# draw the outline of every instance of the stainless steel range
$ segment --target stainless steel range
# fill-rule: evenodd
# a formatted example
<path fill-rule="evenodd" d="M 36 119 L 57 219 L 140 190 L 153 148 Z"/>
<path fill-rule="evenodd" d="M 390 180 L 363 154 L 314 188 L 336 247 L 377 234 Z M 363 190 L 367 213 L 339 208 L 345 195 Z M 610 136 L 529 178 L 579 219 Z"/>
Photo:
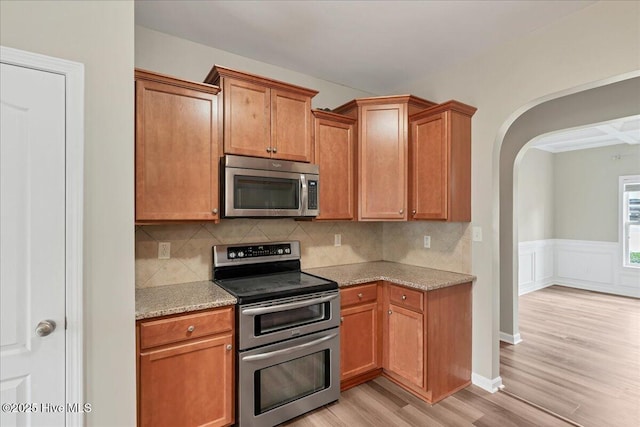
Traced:
<path fill-rule="evenodd" d="M 298 241 L 234 245 L 213 246 L 213 273 L 215 282 L 238 299 L 237 318 L 237 402 L 237 420 L 240 427 L 259 426 L 273 426 L 338 399 L 340 391 L 339 376 L 340 349 L 339 326 L 340 301 L 337 283 L 300 271 L 300 246 Z"/>

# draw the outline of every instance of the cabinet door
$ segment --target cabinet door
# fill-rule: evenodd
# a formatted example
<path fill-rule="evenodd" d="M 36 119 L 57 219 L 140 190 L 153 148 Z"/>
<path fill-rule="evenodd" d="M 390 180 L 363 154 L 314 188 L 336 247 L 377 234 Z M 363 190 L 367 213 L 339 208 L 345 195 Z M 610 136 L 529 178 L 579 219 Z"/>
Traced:
<path fill-rule="evenodd" d="M 377 322 L 377 303 L 371 303 L 358 305 L 347 308 L 341 310 L 341 380 L 343 381 L 358 375 L 379 368 L 378 355 Z"/>
<path fill-rule="evenodd" d="M 384 357 L 383 366 L 388 373 L 399 378 L 403 382 L 421 389 L 425 389 L 424 336 L 423 315 L 393 304 L 388 305 L 386 324 L 384 336 L 386 340 L 384 344 Z"/>
<path fill-rule="evenodd" d="M 311 97 L 271 88 L 271 144 L 272 158 L 287 160 L 307 162 L 311 162 Z"/>
<path fill-rule="evenodd" d="M 359 152 L 360 165 L 359 170 L 359 188 L 360 192 L 359 215 L 359 220 L 401 220 L 406 219 L 407 196 L 407 157 L 406 104 L 385 104 L 361 106 L 360 119 Z"/>
<path fill-rule="evenodd" d="M 136 221 L 171 220 L 218 220 L 218 186 L 219 150 L 217 138 L 217 108 L 216 95 L 153 81 L 136 80 Z"/>
<path fill-rule="evenodd" d="M 448 216 L 448 173 L 449 157 L 447 127 L 447 113 L 441 113 L 415 121 L 411 123 L 411 154 L 412 158 L 411 189 L 412 211 L 410 219 L 435 219 L 446 220 Z"/>
<path fill-rule="evenodd" d="M 140 416 L 139 425 L 156 427 L 167 426 L 226 426 L 233 422 L 234 391 L 233 386 L 233 352 L 228 346 L 232 345 L 232 334 L 227 334 L 188 343 L 141 353 L 140 358 Z"/>
<path fill-rule="evenodd" d="M 315 219 L 322 220 L 354 220 L 355 209 L 354 178 L 354 125 L 324 118 L 315 118 L 315 161 L 319 166 L 321 179 L 320 192 L 320 215 Z"/>
<path fill-rule="evenodd" d="M 224 154 L 232 154 L 262 157 L 271 157 L 270 134 L 270 89 L 261 85 L 240 80 L 225 78 L 223 85 L 224 109 Z"/>

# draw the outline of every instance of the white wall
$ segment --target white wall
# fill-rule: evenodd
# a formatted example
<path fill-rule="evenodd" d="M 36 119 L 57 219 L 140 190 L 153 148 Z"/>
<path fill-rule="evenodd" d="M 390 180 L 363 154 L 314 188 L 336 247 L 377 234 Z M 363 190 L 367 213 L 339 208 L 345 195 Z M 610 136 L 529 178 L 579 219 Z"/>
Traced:
<path fill-rule="evenodd" d="M 190 41 L 176 37 L 140 26 L 135 26 L 135 67 L 166 74 L 185 79 L 202 82 L 215 64 L 251 73 L 313 89 L 320 92 L 312 100 L 313 108 L 334 108 L 354 98 L 372 96 L 373 94 L 333 83 L 300 73 Z"/>
<path fill-rule="evenodd" d="M 85 156 L 84 261 L 85 401 L 92 404 L 92 412 L 86 415 L 87 426 L 134 426 L 135 419 L 134 253 L 133 157 L 134 113 L 133 107 L 134 29 L 134 7 L 131 1 L 106 2 L 90 1 L 51 2 L 1 1 L 0 6 L 0 38 L 2 45 L 80 62 L 85 65 Z"/>
<path fill-rule="evenodd" d="M 611 242 L 619 242 L 619 211 L 618 206 L 619 176 L 640 174 L 640 145 L 619 144 L 619 145 L 559 153 L 554 155 L 555 183 L 555 238 L 562 239 Z M 620 154 L 620 159 L 614 158 Z"/>
<path fill-rule="evenodd" d="M 515 118 L 536 100 L 581 85 L 640 69 L 640 26 L 640 3 L 608 1 L 597 3 L 546 27 L 540 29 L 521 39 L 514 41 L 436 75 L 426 76 L 418 81 L 405 83 L 406 91 L 439 102 L 453 97 L 479 108 L 473 119 L 472 172 L 472 223 L 483 228 L 484 241 L 472 244 L 472 271 L 478 278 L 474 285 L 473 312 L 473 372 L 493 383 L 499 382 L 499 327 L 500 309 L 499 298 L 500 266 L 498 230 L 500 226 L 498 189 L 499 185 L 499 160 L 501 136 Z"/>
<path fill-rule="evenodd" d="M 555 181 L 554 162 L 554 157 L 552 153 L 532 148 L 527 150 L 517 166 L 516 178 L 517 182 L 517 199 L 518 207 L 517 216 L 519 241 L 524 242 L 555 238 L 554 205 L 554 185 Z"/>

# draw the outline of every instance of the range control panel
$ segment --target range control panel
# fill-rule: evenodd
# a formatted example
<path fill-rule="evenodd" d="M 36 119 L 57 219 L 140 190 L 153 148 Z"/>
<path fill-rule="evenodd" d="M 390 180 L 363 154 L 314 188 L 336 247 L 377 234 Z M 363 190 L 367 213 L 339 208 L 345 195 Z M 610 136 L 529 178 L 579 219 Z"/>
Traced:
<path fill-rule="evenodd" d="M 276 244 L 255 245 L 241 246 L 236 246 L 227 248 L 227 258 L 231 260 L 239 258 L 253 258 L 273 256 L 284 255 L 290 255 L 292 251 L 290 243 L 280 243 Z"/>

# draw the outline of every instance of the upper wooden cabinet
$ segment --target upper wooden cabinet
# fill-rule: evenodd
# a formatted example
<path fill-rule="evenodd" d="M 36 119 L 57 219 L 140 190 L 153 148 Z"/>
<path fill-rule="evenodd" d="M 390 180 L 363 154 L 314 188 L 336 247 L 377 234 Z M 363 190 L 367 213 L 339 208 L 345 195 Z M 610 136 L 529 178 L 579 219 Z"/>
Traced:
<path fill-rule="evenodd" d="M 169 220 L 219 220 L 218 173 L 220 152 L 217 128 L 218 105 L 217 98 L 218 88 L 210 85 L 181 80 L 142 70 L 135 70 L 136 94 L 136 137 L 135 141 L 136 189 L 136 222 L 153 222 Z"/>
<path fill-rule="evenodd" d="M 442 220 L 456 222 L 471 222 L 471 118 L 477 109 L 453 100 L 415 114 L 410 117 L 410 202 L 411 214 L 409 220 Z"/>
<path fill-rule="evenodd" d="M 358 203 L 358 220 L 363 221 L 392 220 L 407 220 L 408 146 L 408 115 L 436 105 L 434 103 L 409 95 L 356 99 L 334 110 L 334 112 L 358 119 L 357 169 Z"/>
<path fill-rule="evenodd" d="M 219 118 L 219 126 L 225 154 L 232 154 L 308 162 L 312 161 L 312 131 L 311 98 L 316 95 L 317 91 L 215 65 L 204 81 L 218 86 L 222 87 L 221 100 L 221 114 Z"/>
<path fill-rule="evenodd" d="M 356 218 L 355 207 L 356 200 L 355 187 L 355 119 L 345 116 L 323 111 L 314 110 L 314 162 L 319 165 L 319 170 L 321 178 L 320 193 L 320 215 L 315 219 L 320 220 L 352 220 Z"/>

